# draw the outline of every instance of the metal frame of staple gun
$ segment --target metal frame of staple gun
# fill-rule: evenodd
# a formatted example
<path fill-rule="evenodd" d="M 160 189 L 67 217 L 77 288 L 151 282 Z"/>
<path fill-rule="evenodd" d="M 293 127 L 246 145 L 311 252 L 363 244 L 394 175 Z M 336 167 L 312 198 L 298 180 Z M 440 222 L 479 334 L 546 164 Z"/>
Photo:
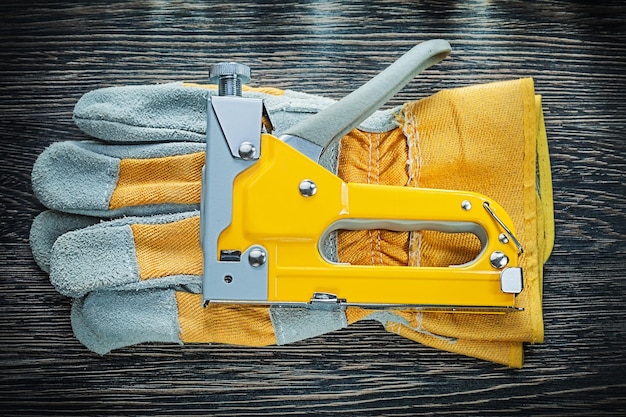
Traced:
<path fill-rule="evenodd" d="M 519 257 L 523 250 L 515 235 L 512 221 L 502 207 L 485 196 L 469 192 L 347 183 L 317 163 L 323 148 L 356 126 L 423 69 L 443 59 L 449 51 L 448 42 L 436 40 L 418 45 L 367 84 L 333 105 L 290 129 L 279 139 L 261 130 L 264 124 L 270 129 L 262 100 L 232 96 L 211 96 L 208 104 L 206 162 L 202 178 L 201 241 L 204 256 L 203 303 L 231 303 L 338 308 L 348 305 L 382 308 L 414 307 L 428 310 L 494 312 L 516 311 L 515 296 L 524 289 Z M 481 241 L 481 250 L 476 259 L 465 264 L 448 267 L 369 266 L 337 263 L 325 258 L 321 245 L 330 232 L 346 230 L 385 229 L 399 231 L 435 230 L 452 233 L 474 233 Z"/>

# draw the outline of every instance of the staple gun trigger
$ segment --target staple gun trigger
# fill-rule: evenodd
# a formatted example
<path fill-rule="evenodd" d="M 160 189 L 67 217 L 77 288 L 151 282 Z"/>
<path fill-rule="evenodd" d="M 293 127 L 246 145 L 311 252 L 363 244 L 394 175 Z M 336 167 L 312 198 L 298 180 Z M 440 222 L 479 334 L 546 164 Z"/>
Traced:
<path fill-rule="evenodd" d="M 250 79 L 250 68 L 236 63 L 223 63 L 212 67 L 211 74 L 219 84 L 219 95 L 208 97 L 206 163 L 203 170 L 201 208 L 201 243 L 203 251 L 203 302 L 296 306 L 329 309 L 353 305 L 371 308 L 412 308 L 441 311 L 498 312 L 516 311 L 515 296 L 524 289 L 520 259 L 522 255 L 512 222 L 503 207 L 485 196 L 471 192 L 347 183 L 317 163 L 323 150 L 359 124 L 398 91 L 419 72 L 448 56 L 451 46 L 444 40 L 432 40 L 418 45 L 370 81 L 346 97 L 291 128 L 279 139 L 270 134 L 271 125 L 262 100 L 241 97 L 241 83 Z M 423 267 L 356 265 L 336 262 L 325 253 L 324 242 L 338 230 L 385 229 L 395 231 L 433 230 L 449 233 L 472 233 L 478 237 L 481 246 L 479 256 L 465 264 L 446 267 Z"/>

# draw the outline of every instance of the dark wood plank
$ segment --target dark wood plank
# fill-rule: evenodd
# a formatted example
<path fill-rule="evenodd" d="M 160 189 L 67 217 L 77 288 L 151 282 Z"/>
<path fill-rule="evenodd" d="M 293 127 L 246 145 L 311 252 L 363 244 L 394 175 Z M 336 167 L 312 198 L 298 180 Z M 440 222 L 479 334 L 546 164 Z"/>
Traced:
<path fill-rule="evenodd" d="M 3 148 L 0 170 L 0 308 L 1 414 L 158 415 L 202 414 L 250 416 L 316 414 L 350 415 L 507 415 L 622 415 L 626 412 L 625 343 L 626 266 L 625 138 L 626 130 L 626 7 L 618 1 L 465 2 L 355 1 L 302 1 L 224 3 L 220 1 L 158 2 L 26 2 L 4 1 L 0 6 L 0 142 Z M 426 96 L 440 89 L 525 76 L 534 76 L 537 92 L 543 94 L 553 170 L 557 238 L 554 253 L 545 271 L 546 344 L 526 347 L 526 366 L 519 371 L 424 347 L 387 333 L 374 323 L 362 323 L 326 336 L 288 346 L 257 349 L 223 346 L 190 346 L 144 345 L 120 350 L 102 358 L 87 351 L 72 336 L 69 320 L 70 300 L 58 294 L 32 260 L 27 240 L 31 219 L 43 209 L 30 190 L 30 170 L 37 154 L 52 141 L 85 138 L 71 122 L 72 106 L 85 91 L 106 86 L 187 80 L 205 81 L 210 64 L 229 58 L 252 65 L 255 84 L 291 88 L 338 98 L 353 90 L 414 44 L 435 37 L 447 38 L 454 48 L 451 56 L 402 90 L 388 105 Z"/>

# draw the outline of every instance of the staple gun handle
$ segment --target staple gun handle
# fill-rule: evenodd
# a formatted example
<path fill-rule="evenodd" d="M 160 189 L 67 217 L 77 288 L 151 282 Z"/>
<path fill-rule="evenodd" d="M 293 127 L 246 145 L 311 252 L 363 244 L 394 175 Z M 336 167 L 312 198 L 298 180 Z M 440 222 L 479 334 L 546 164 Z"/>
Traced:
<path fill-rule="evenodd" d="M 380 185 L 350 183 L 345 185 L 347 198 L 349 202 L 349 211 L 345 210 L 345 216 L 341 217 L 330 225 L 323 234 L 320 244 L 325 241 L 328 235 L 337 230 L 363 230 L 382 229 L 394 231 L 413 232 L 425 230 L 449 233 L 471 233 L 479 239 L 482 253 L 490 244 L 489 236 L 497 233 L 497 225 L 493 223 L 481 205 L 487 201 L 483 196 L 468 192 Z M 489 201 L 488 204 L 496 204 Z"/>
<path fill-rule="evenodd" d="M 447 56 L 452 49 L 446 40 L 436 39 L 418 44 L 392 64 L 365 84 L 339 101 L 307 119 L 288 129 L 281 139 L 301 151 L 308 147 L 303 153 L 315 160 L 324 148 L 334 141 L 339 139 L 358 125 L 399 91 L 414 77 L 427 68 L 439 62 Z M 313 147 L 314 151 L 307 151 Z M 304 139 L 304 143 L 299 139 Z"/>

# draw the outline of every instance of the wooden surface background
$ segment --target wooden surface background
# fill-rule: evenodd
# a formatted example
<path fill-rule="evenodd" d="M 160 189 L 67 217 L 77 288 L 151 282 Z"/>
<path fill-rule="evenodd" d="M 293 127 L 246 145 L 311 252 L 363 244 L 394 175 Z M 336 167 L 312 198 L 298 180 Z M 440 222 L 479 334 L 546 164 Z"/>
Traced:
<path fill-rule="evenodd" d="M 117 415 L 222 415 L 241 416 L 314 414 L 325 415 L 623 415 L 626 411 L 625 341 L 626 337 L 625 199 L 626 81 L 626 7 L 619 1 L 365 1 L 133 1 L 4 1 L 0 6 L 0 126 L 2 162 L 0 166 L 0 414 Z M 209 66 L 216 61 L 236 60 L 253 66 L 254 85 L 269 85 L 342 98 L 416 43 L 436 37 L 447 39 L 454 49 L 450 57 L 409 84 L 390 104 L 421 98 L 441 89 L 525 76 L 534 77 L 538 93 L 543 95 L 552 162 L 557 237 L 553 255 L 545 269 L 545 344 L 526 347 L 526 367 L 516 370 L 424 347 L 384 331 L 369 321 L 319 338 L 287 346 L 258 349 L 223 346 L 143 345 L 119 350 L 102 358 L 89 352 L 72 337 L 69 319 L 70 300 L 56 292 L 31 258 L 27 237 L 32 219 L 43 208 L 32 195 L 29 172 L 36 157 L 52 141 L 85 138 L 71 122 L 72 107 L 82 94 L 98 87 L 183 80 L 206 81 Z"/>

